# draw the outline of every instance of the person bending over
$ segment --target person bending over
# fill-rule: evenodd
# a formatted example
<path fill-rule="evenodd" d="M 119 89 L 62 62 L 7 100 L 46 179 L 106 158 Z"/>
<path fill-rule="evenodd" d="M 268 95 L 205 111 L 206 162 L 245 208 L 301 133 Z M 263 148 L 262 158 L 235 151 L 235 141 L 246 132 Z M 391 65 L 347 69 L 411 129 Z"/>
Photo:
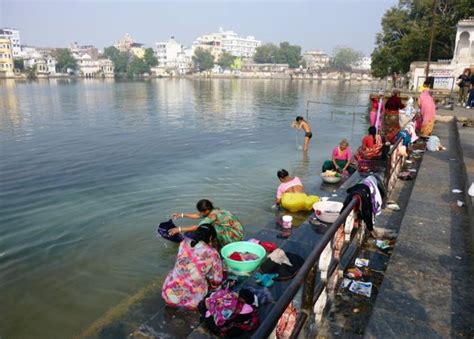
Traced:
<path fill-rule="evenodd" d="M 307 151 L 308 150 L 309 142 L 313 135 L 312 133 L 310 124 L 301 116 L 297 116 L 296 119 L 296 128 L 301 129 L 305 132 L 304 141 L 303 151 Z"/>

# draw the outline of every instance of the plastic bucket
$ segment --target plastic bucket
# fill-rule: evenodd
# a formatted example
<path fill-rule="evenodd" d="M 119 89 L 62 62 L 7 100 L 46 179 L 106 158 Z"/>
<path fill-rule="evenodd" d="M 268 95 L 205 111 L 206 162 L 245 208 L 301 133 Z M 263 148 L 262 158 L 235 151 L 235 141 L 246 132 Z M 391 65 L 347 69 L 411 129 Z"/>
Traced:
<path fill-rule="evenodd" d="M 221 254 L 226 265 L 232 270 L 236 272 L 240 272 L 245 273 L 252 272 L 258 268 L 265 258 L 266 254 L 265 248 L 258 244 L 252 242 L 244 241 L 238 241 L 240 242 L 235 242 L 225 245 L 221 250 Z M 238 261 L 228 258 L 232 253 L 237 251 L 238 252 L 249 252 L 257 255 L 259 258 L 255 260 L 242 261 Z"/>
<path fill-rule="evenodd" d="M 290 215 L 284 215 L 282 218 L 282 227 L 285 228 L 290 228 L 292 227 L 292 223 L 293 217 Z"/>

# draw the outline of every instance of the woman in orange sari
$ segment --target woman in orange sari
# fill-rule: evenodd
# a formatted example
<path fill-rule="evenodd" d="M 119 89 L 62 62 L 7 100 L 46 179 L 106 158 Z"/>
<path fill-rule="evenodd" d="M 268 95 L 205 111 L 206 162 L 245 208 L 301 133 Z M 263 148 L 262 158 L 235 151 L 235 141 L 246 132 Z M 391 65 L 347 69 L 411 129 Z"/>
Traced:
<path fill-rule="evenodd" d="M 357 151 L 354 157 L 356 161 L 362 160 L 369 160 L 378 158 L 381 156 L 382 148 L 382 140 L 380 136 L 377 132 L 375 126 L 371 126 L 368 130 L 368 134 L 362 139 L 362 144 Z"/>

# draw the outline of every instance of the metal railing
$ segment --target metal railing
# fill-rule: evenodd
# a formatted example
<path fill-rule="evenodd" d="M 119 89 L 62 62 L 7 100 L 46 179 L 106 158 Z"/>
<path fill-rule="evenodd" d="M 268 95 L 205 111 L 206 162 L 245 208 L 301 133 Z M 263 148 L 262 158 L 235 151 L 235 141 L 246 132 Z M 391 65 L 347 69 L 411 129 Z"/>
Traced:
<path fill-rule="evenodd" d="M 297 294 L 303 282 L 302 311 L 299 315 L 297 320 L 297 324 L 293 332 L 292 337 L 296 337 L 299 333 L 308 317 L 311 313 L 311 308 L 314 304 L 314 312 L 317 316 L 321 316 L 326 302 L 317 304 L 320 297 L 338 266 L 340 258 L 349 245 L 355 237 L 352 232 L 356 224 L 354 209 L 358 203 L 357 199 L 353 199 L 344 209 L 336 220 L 327 230 L 323 237 L 306 259 L 303 265 L 279 299 L 263 322 L 252 336 L 252 338 L 266 338 L 271 334 L 277 324 L 280 317 Z M 339 254 L 334 254 L 334 247 L 338 246 L 334 241 L 334 237 L 344 224 L 344 247 L 338 249 Z M 316 285 L 316 277 L 319 268 L 320 274 L 320 282 Z M 360 231 L 364 227 L 358 227 Z"/>
<path fill-rule="evenodd" d="M 274 330 L 281 316 L 300 289 L 303 282 L 302 306 L 296 320 L 296 324 L 291 337 L 296 339 L 309 317 L 314 314 L 316 321 L 320 321 L 327 303 L 328 293 L 328 286 L 333 293 L 337 280 L 333 278 L 339 267 L 340 260 L 355 238 L 358 240 L 360 246 L 365 238 L 365 229 L 356 218 L 358 200 L 354 198 L 341 212 L 336 220 L 327 230 L 323 237 L 306 259 L 303 265 L 260 326 L 252 336 L 252 338 L 267 338 Z M 392 192 L 404 162 L 406 153 L 402 153 L 403 140 L 399 139 L 389 152 L 384 183 L 388 198 Z M 344 237 L 334 237 L 343 229 Z M 318 282 L 316 278 L 319 270 L 320 278 Z"/>

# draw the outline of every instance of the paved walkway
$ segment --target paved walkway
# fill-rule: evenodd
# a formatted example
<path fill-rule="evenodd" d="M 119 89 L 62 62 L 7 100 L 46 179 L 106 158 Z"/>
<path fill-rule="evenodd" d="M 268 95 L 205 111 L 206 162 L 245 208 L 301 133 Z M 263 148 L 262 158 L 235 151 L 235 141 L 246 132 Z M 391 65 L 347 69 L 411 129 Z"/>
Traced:
<path fill-rule="evenodd" d="M 465 201 L 465 194 L 453 194 L 452 189 L 458 188 L 464 190 L 465 184 L 462 173 L 462 152 L 460 152 L 454 122 L 445 124 L 437 123 L 434 133 L 449 150 L 442 152 L 429 152 L 425 153 L 411 197 L 401 226 L 400 233 L 375 305 L 373 313 L 365 333 L 365 338 L 444 337 L 474 337 L 474 270 L 472 232 L 466 206 L 458 207 L 457 200 Z M 471 152 L 474 139 L 464 140 L 469 144 Z"/>

